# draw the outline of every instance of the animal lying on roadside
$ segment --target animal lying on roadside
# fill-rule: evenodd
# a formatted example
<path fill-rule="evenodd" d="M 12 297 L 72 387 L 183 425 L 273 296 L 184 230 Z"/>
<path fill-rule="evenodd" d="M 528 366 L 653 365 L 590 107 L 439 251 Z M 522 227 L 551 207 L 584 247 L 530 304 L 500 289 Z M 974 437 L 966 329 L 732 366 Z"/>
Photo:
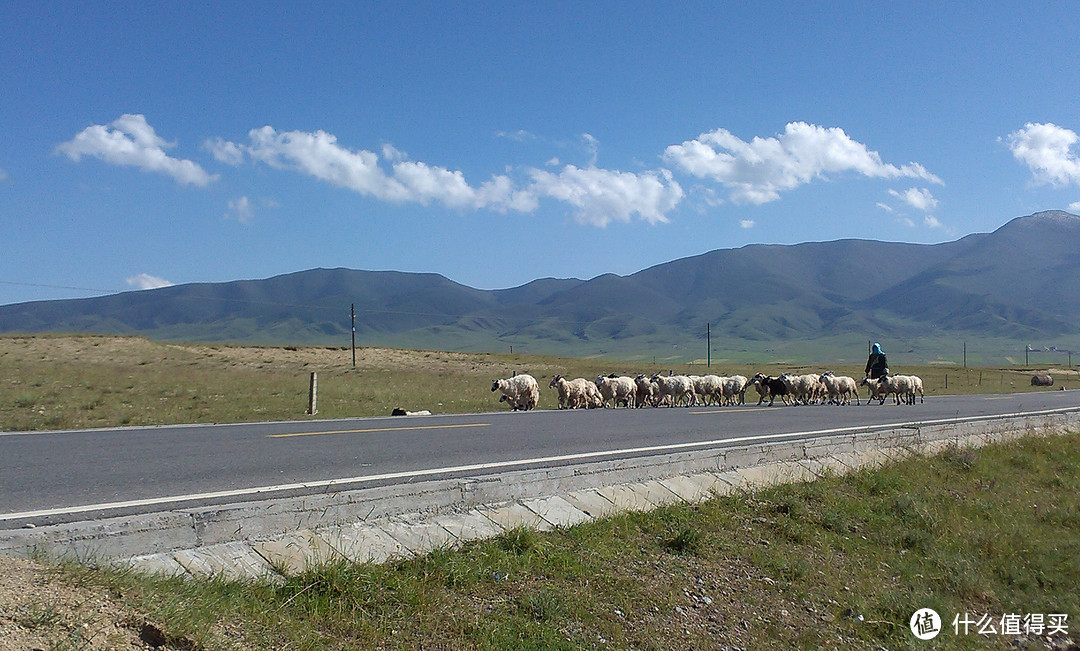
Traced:
<path fill-rule="evenodd" d="M 534 377 L 527 374 L 521 374 L 505 379 L 495 380 L 492 385 L 491 392 L 502 391 L 500 402 L 507 402 L 514 411 L 523 410 L 530 410 L 536 407 L 539 401 L 539 386 Z"/>

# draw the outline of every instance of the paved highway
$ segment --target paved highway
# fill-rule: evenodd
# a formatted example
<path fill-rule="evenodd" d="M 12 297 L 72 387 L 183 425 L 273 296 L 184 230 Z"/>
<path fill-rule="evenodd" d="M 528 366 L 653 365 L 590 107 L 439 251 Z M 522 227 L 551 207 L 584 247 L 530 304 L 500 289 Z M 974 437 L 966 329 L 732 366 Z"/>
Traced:
<path fill-rule="evenodd" d="M 265 423 L 179 426 L 28 433 L 0 433 L 0 528 L 85 519 L 96 515 L 154 511 L 201 503 L 223 503 L 465 474 L 478 475 L 513 469 L 730 445 L 751 440 L 773 440 L 819 433 L 847 435 L 887 425 L 928 423 L 1008 414 L 1080 409 L 1080 391 L 1047 391 L 1021 394 L 929 397 L 924 404 L 904 405 L 768 407 L 764 406 L 556 411 Z"/>

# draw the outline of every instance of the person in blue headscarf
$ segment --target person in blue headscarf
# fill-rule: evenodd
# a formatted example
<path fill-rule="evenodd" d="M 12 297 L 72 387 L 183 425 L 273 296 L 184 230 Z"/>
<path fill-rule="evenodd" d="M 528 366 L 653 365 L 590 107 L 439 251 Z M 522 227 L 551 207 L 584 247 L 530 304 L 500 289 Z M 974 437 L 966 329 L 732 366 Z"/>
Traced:
<path fill-rule="evenodd" d="M 866 375 L 872 379 L 877 379 L 888 374 L 888 364 L 886 356 L 882 350 L 879 343 L 874 342 L 872 346 L 872 349 L 867 362 L 865 370 Z"/>

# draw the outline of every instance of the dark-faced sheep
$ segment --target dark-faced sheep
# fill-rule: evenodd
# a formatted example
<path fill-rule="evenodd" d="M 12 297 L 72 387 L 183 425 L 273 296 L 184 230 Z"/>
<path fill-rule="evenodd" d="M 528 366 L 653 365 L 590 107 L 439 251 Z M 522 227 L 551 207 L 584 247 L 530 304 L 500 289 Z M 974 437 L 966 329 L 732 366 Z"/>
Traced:
<path fill-rule="evenodd" d="M 757 373 L 749 382 L 747 386 L 753 386 L 757 391 L 759 395 L 759 400 L 758 405 L 762 404 L 767 397 L 769 400 L 769 405 L 772 405 L 776 397 L 780 396 L 784 404 L 789 404 L 789 391 L 785 376 L 781 376 L 777 378 L 766 376 L 761 373 Z"/>
<path fill-rule="evenodd" d="M 540 394 L 539 386 L 534 377 L 527 374 L 521 374 L 505 379 L 495 380 L 492 385 L 491 392 L 502 391 L 500 402 L 507 402 L 514 411 L 523 410 L 531 410 L 537 406 Z"/>

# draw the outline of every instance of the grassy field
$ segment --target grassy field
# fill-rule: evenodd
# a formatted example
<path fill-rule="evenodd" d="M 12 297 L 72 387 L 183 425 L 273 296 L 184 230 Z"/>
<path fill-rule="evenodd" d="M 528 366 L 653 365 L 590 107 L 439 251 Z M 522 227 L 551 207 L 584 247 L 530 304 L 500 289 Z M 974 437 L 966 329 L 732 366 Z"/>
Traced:
<path fill-rule="evenodd" d="M 1080 611 L 1080 435 L 1025 439 L 975 450 L 954 449 L 844 476 L 727 495 L 696 505 L 671 506 L 649 513 L 631 513 L 550 533 L 516 530 L 490 540 L 383 565 L 331 565 L 289 578 L 284 584 L 156 579 L 121 571 L 68 566 L 53 570 L 53 581 L 123 604 L 123 625 L 168 649 L 482 649 L 486 650 L 615 649 L 1070 649 L 1059 634 L 1055 648 L 1041 635 L 1002 634 L 1000 621 L 1006 616 L 1065 614 L 1073 640 Z M 55 649 L 110 648 L 90 645 L 106 607 L 71 614 L 47 595 L 15 611 L 16 630 L 40 633 Z M 934 642 L 916 640 L 907 625 L 913 613 L 924 606 L 937 610 L 944 623 Z M 971 623 L 984 617 L 993 622 L 995 633 L 981 636 Z"/>
<path fill-rule="evenodd" d="M 546 386 L 553 374 L 591 378 L 612 372 L 623 374 L 662 372 L 739 374 L 825 371 L 825 367 L 787 364 L 697 364 L 676 366 L 611 359 L 576 359 L 556 357 L 358 348 L 355 368 L 348 347 L 265 347 L 162 343 L 139 338 L 96 336 L 0 336 L 0 431 L 59 429 L 141 425 L 307 419 L 309 373 L 319 373 L 318 418 L 333 418 L 389 415 L 395 407 L 439 413 L 467 413 L 506 409 L 490 391 L 491 380 L 523 372 L 532 373 L 542 385 L 541 409 L 557 407 L 555 392 Z M 1028 391 L 1031 372 L 1048 368 L 961 368 L 939 365 L 908 368 L 894 355 L 894 371 L 923 376 L 928 395 Z M 1075 369 L 1052 368 L 1056 388 L 1080 386 Z M 831 366 L 837 373 L 862 377 L 862 366 Z"/>
<path fill-rule="evenodd" d="M 167 649 L 819 649 L 1048 649 L 1040 637 L 953 632 L 953 617 L 1066 614 L 1074 640 L 1080 603 L 1080 434 L 945 452 L 850 475 L 721 496 L 704 503 L 629 514 L 550 533 L 516 530 L 493 539 L 384 565 L 332 565 L 291 577 L 282 584 L 163 579 L 83 566 L 49 566 L 37 570 L 0 562 L 0 648 L 101 649 L 146 645 Z M 554 408 L 556 398 L 545 382 L 555 373 L 572 376 L 669 370 L 616 360 L 361 349 L 354 369 L 349 349 L 179 345 L 116 337 L 0 337 L 0 430 L 311 418 L 306 415 L 308 373 L 320 373 L 319 418 L 388 414 L 395 407 L 453 413 L 505 409 L 490 391 L 490 381 L 516 371 L 533 373 L 543 384 L 541 407 Z M 1028 391 L 1031 369 L 901 367 L 894 370 L 923 375 L 929 394 Z M 913 638 L 906 622 L 922 606 L 939 611 L 945 630 L 930 644 Z M 825 370 L 800 366 L 693 365 L 670 370 L 702 374 Z M 1076 375 L 1056 369 L 1056 386 L 1077 387 Z M 839 366 L 833 370 L 858 377 L 862 368 Z"/>

